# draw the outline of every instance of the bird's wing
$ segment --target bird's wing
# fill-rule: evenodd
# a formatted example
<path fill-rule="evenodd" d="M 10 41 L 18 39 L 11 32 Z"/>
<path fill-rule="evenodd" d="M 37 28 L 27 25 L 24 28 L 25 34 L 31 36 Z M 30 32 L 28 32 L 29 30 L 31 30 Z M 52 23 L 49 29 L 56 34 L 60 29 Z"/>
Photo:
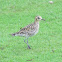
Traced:
<path fill-rule="evenodd" d="M 18 32 L 11 34 L 12 36 L 16 36 L 22 34 L 20 35 L 26 34 L 30 34 L 30 35 L 35 32 L 34 31 L 35 28 L 33 23 L 31 24 L 30 24 L 23 28 Z"/>
<path fill-rule="evenodd" d="M 33 24 L 34 23 L 30 24 L 23 28 L 18 32 L 22 33 L 21 32 L 25 33 L 31 31 L 33 31 L 34 27 Z"/>

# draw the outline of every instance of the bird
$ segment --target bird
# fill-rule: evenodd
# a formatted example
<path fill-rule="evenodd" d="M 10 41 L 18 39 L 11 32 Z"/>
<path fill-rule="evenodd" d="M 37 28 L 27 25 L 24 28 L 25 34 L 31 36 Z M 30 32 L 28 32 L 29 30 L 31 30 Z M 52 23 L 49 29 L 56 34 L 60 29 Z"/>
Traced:
<path fill-rule="evenodd" d="M 27 45 L 29 50 L 30 48 L 31 50 L 31 48 L 28 43 L 28 38 L 37 34 L 39 30 L 39 22 L 40 20 L 44 20 L 45 21 L 45 19 L 44 19 L 40 16 L 36 16 L 35 19 L 36 20 L 32 23 L 28 25 L 21 29 L 19 30 L 21 31 L 19 31 L 10 35 L 15 36 L 20 36 L 25 37 L 24 41 Z"/>

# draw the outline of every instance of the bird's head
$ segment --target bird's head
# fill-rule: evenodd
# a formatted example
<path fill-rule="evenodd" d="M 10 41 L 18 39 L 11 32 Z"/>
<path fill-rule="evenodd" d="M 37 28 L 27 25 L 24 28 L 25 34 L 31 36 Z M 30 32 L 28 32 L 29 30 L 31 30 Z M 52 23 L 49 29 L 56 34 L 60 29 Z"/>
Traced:
<path fill-rule="evenodd" d="M 46 21 L 40 16 L 36 16 L 35 19 L 37 21 L 43 20 Z"/>

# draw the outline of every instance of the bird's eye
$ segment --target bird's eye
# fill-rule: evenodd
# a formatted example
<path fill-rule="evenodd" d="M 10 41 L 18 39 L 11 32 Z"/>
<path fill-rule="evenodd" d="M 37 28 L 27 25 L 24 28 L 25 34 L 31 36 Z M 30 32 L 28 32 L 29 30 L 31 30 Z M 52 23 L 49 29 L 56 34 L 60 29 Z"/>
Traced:
<path fill-rule="evenodd" d="M 40 19 L 39 16 L 38 19 Z"/>

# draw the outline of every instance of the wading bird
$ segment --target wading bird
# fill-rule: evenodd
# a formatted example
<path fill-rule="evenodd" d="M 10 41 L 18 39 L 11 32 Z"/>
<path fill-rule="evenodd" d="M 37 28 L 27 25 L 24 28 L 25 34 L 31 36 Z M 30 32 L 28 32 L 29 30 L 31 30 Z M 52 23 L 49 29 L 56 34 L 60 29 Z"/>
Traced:
<path fill-rule="evenodd" d="M 25 37 L 24 41 L 27 45 L 30 50 L 30 47 L 28 43 L 28 38 L 38 33 L 39 27 L 39 21 L 42 20 L 46 21 L 43 19 L 42 18 L 41 16 L 37 16 L 36 15 L 35 20 L 32 24 L 30 24 L 23 28 L 19 31 L 10 35 L 15 36 L 21 36 Z M 27 43 L 26 41 L 27 39 Z"/>

